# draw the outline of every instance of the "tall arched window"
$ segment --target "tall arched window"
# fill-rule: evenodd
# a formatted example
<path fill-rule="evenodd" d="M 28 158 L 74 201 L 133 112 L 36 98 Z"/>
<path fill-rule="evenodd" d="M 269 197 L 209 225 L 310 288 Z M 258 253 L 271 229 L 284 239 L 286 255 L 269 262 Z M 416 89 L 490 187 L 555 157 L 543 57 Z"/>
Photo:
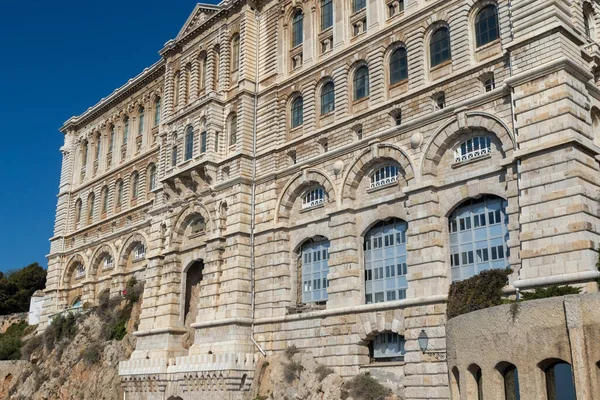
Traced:
<path fill-rule="evenodd" d="M 129 128 L 129 118 L 127 115 L 124 120 L 124 129 L 123 140 L 123 144 L 125 144 L 128 142 Z"/>
<path fill-rule="evenodd" d="M 331 80 L 322 86 L 321 95 L 321 115 L 324 115 L 334 111 L 335 109 L 335 89 L 334 84 Z"/>
<path fill-rule="evenodd" d="M 292 101 L 291 108 L 291 129 L 301 126 L 303 123 L 303 99 L 300 95 Z"/>
<path fill-rule="evenodd" d="M 132 200 L 134 200 L 138 198 L 139 192 L 139 174 L 138 172 L 134 172 L 132 176 L 131 182 L 132 182 L 131 186 L 133 187 L 131 189 L 132 193 Z"/>
<path fill-rule="evenodd" d="M 321 31 L 324 31 L 333 26 L 333 0 L 321 0 Z"/>
<path fill-rule="evenodd" d="M 237 142 L 237 115 L 233 112 L 229 120 L 229 145 L 231 146 L 236 144 Z"/>
<path fill-rule="evenodd" d="M 82 206 L 82 202 L 81 199 L 78 199 L 75 204 L 75 218 L 76 228 L 81 221 Z"/>
<path fill-rule="evenodd" d="M 114 147 L 114 142 L 116 134 L 116 129 L 114 125 L 111 125 L 110 129 L 109 148 L 109 152 L 112 152 Z"/>
<path fill-rule="evenodd" d="M 489 5 L 480 10 L 476 17 L 475 23 L 476 37 L 476 46 L 479 47 L 491 42 L 499 38 L 499 28 L 497 7 L 494 5 Z"/>
<path fill-rule="evenodd" d="M 475 275 L 484 270 L 495 268 L 503 269 L 508 267 L 509 252 L 506 243 L 508 239 L 508 218 L 506 212 L 507 201 L 498 197 L 486 195 L 478 199 L 470 199 L 460 205 L 449 217 L 449 229 L 452 276 L 453 281 L 463 280 Z"/>
<path fill-rule="evenodd" d="M 520 391 L 519 386 L 518 371 L 515 365 L 505 362 L 501 362 L 496 368 L 501 375 L 503 379 L 504 395 L 504 400 L 520 400 Z"/>
<path fill-rule="evenodd" d="M 572 368 L 570 364 L 561 360 L 553 360 L 542 364 L 547 364 L 544 369 L 546 381 L 547 400 L 576 400 L 575 388 L 574 385 Z"/>
<path fill-rule="evenodd" d="M 327 277 L 329 270 L 328 266 L 329 254 L 329 241 L 324 238 L 316 242 L 312 241 L 305 243 L 302 247 L 302 303 L 325 302 L 328 298 L 327 288 L 330 286 Z"/>
<path fill-rule="evenodd" d="M 93 192 L 89 194 L 87 207 L 88 207 L 87 223 L 89 224 L 93 223 L 94 216 L 95 200 L 95 195 Z"/>
<path fill-rule="evenodd" d="M 155 101 L 154 118 L 154 126 L 158 126 L 160 122 L 161 114 L 161 98 L 159 97 L 157 97 Z"/>
<path fill-rule="evenodd" d="M 471 375 L 469 378 L 468 386 L 469 384 L 468 392 L 473 394 L 477 396 L 477 400 L 483 400 L 483 380 L 482 371 L 480 367 L 475 364 L 471 364 L 468 368 L 468 370 Z"/>
<path fill-rule="evenodd" d="M 583 15 L 584 29 L 584 33 L 587 38 L 592 40 L 596 40 L 596 28 L 595 13 L 590 3 L 585 2 L 583 6 Z"/>
<path fill-rule="evenodd" d="M 353 82 L 354 96 L 354 101 L 367 97 L 369 94 L 369 71 L 367 66 L 363 65 L 356 70 L 354 76 Z"/>
<path fill-rule="evenodd" d="M 138 135 L 142 135 L 144 131 L 145 119 L 145 111 L 144 107 L 140 107 L 139 110 L 139 116 L 138 131 Z"/>
<path fill-rule="evenodd" d="M 108 208 L 109 194 L 109 190 L 107 186 L 104 186 L 101 194 L 102 198 L 101 213 L 104 214 L 107 212 Z"/>
<path fill-rule="evenodd" d="M 303 43 L 303 14 L 302 10 L 297 10 L 292 19 L 292 47 L 295 47 Z"/>
<path fill-rule="evenodd" d="M 82 165 L 84 168 L 87 164 L 88 158 L 88 153 L 89 145 L 87 140 L 85 140 L 82 145 L 82 151 L 81 155 L 82 159 Z"/>
<path fill-rule="evenodd" d="M 408 74 L 407 53 L 405 48 L 402 47 L 397 49 L 391 54 L 390 59 L 389 67 L 390 69 L 389 73 L 390 79 L 390 86 L 396 83 L 404 80 L 408 78 Z"/>
<path fill-rule="evenodd" d="M 153 163 L 148 170 L 148 174 L 149 178 L 148 179 L 149 183 L 149 187 L 150 191 L 153 191 L 156 187 L 156 167 Z"/>
<path fill-rule="evenodd" d="M 231 67 L 232 72 L 236 71 L 239 69 L 240 59 L 240 36 L 237 34 L 235 34 L 232 39 L 231 42 L 231 52 L 232 56 Z"/>
<path fill-rule="evenodd" d="M 202 131 L 200 135 L 200 153 L 202 154 L 206 153 L 207 147 L 207 133 L 206 131 Z"/>
<path fill-rule="evenodd" d="M 174 77 L 174 92 L 173 101 L 175 106 L 179 105 L 180 95 L 181 74 L 181 72 L 180 71 L 176 71 Z"/>
<path fill-rule="evenodd" d="M 199 88 L 202 92 L 206 87 L 207 65 L 207 56 L 204 52 L 200 54 L 199 59 L 199 78 L 198 76 L 199 84 Z"/>
<path fill-rule="evenodd" d="M 172 146 L 171 157 L 171 166 L 173 166 L 173 167 L 177 165 L 178 151 L 178 147 L 176 144 Z"/>
<path fill-rule="evenodd" d="M 407 223 L 396 218 L 378 222 L 365 236 L 364 243 L 365 273 L 365 284 L 366 304 L 406 299 L 407 280 L 406 249 L 406 239 Z"/>
<path fill-rule="evenodd" d="M 95 160 L 98 161 L 100 156 L 101 150 L 101 146 L 102 138 L 101 134 L 98 134 L 96 137 L 95 157 Z"/>
<path fill-rule="evenodd" d="M 194 138 L 194 134 L 192 126 L 188 126 L 186 130 L 185 141 L 185 160 L 190 160 L 193 156 Z"/>
<path fill-rule="evenodd" d="M 122 205 L 123 199 L 124 185 L 122 180 L 118 180 L 116 185 L 117 193 L 116 206 L 119 207 Z"/>
<path fill-rule="evenodd" d="M 430 67 L 434 67 L 446 61 L 451 59 L 451 53 L 450 42 L 449 29 L 446 27 L 441 27 L 435 31 L 431 38 L 430 43 Z"/>

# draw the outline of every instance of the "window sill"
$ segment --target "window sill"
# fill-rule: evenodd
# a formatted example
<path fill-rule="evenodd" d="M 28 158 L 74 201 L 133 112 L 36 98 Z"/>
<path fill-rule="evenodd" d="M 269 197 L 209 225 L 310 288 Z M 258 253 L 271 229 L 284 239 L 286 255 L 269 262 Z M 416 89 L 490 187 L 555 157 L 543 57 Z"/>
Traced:
<path fill-rule="evenodd" d="M 447 66 L 452 64 L 452 58 L 441 63 L 436 65 L 437 66 L 430 67 L 430 72 L 435 72 L 442 69 Z"/>
<path fill-rule="evenodd" d="M 455 162 L 451 165 L 451 168 L 456 169 L 461 167 L 464 166 L 472 164 L 482 160 L 486 160 L 490 158 L 491 158 L 492 154 L 490 153 L 478 157 L 463 161 Z"/>
<path fill-rule="evenodd" d="M 408 78 L 405 78 L 401 80 L 390 85 L 389 88 L 390 90 L 395 88 L 400 87 L 407 84 L 408 82 Z"/>
<path fill-rule="evenodd" d="M 300 213 L 303 213 L 315 210 L 315 209 L 322 208 L 325 206 L 325 202 L 323 202 L 323 203 L 308 207 L 300 209 Z"/>
<path fill-rule="evenodd" d="M 195 239 L 206 235 L 206 231 L 202 231 L 202 232 L 193 233 L 188 237 L 191 239 Z"/>
<path fill-rule="evenodd" d="M 394 181 L 396 182 L 388 183 L 383 185 L 372 187 L 370 187 L 365 191 L 369 194 L 385 189 L 395 186 L 398 186 L 398 181 Z"/>
<path fill-rule="evenodd" d="M 359 366 L 360 369 L 379 368 L 385 367 L 404 366 L 407 362 L 398 360 L 399 361 L 373 361 L 372 363 L 365 365 Z"/>
<path fill-rule="evenodd" d="M 142 263 L 142 262 L 146 261 L 145 255 L 144 257 L 139 258 L 135 258 L 132 260 L 132 264 Z"/>
<path fill-rule="evenodd" d="M 493 47 L 501 42 L 501 39 L 499 38 L 480 46 L 475 49 L 475 52 L 478 53 L 490 48 Z"/>
<path fill-rule="evenodd" d="M 404 16 L 404 11 L 401 11 L 393 15 L 388 17 L 386 20 L 386 22 L 391 22 L 392 20 L 402 16 Z"/>
<path fill-rule="evenodd" d="M 319 117 L 320 120 L 325 119 L 331 117 L 335 115 L 335 110 L 331 111 L 325 114 L 321 114 Z"/>
<path fill-rule="evenodd" d="M 366 96 L 356 100 L 353 100 L 352 106 L 356 106 L 364 102 L 369 100 L 369 95 Z"/>

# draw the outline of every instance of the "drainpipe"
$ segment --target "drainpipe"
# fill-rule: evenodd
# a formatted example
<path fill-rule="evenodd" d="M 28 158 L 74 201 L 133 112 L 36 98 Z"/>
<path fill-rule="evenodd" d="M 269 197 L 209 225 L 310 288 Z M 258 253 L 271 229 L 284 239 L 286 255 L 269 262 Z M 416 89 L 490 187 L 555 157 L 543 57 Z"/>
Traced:
<path fill-rule="evenodd" d="M 252 148 L 252 175 L 251 198 L 251 231 L 250 235 L 251 255 L 251 307 L 252 313 L 251 340 L 263 356 L 267 356 L 265 352 L 254 338 L 255 321 L 255 222 L 256 184 L 256 160 L 257 138 L 257 108 L 259 76 L 259 63 L 260 23 L 260 16 L 257 10 L 255 10 L 256 30 L 256 38 L 255 43 L 256 47 L 255 54 L 255 81 L 254 106 L 253 125 Z"/>

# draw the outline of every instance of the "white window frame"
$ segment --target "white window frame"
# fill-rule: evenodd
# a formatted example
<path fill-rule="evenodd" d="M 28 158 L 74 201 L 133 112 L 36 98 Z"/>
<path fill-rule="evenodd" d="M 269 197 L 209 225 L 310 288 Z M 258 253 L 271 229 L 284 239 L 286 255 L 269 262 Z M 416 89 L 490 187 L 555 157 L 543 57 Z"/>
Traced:
<path fill-rule="evenodd" d="M 398 182 L 399 168 L 394 165 L 387 165 L 375 170 L 371 176 L 370 189 L 394 184 Z"/>
<path fill-rule="evenodd" d="M 104 263 L 103 268 L 104 270 L 111 269 L 114 267 L 114 260 L 112 256 L 108 255 L 107 254 L 104 258 Z"/>
<path fill-rule="evenodd" d="M 373 342 L 373 357 L 374 361 L 404 361 L 404 357 L 406 353 L 405 344 L 406 344 L 405 337 L 394 332 L 389 331 L 385 331 L 376 336 Z"/>
<path fill-rule="evenodd" d="M 460 144 L 456 149 L 454 153 L 455 159 L 455 163 L 459 163 L 468 161 L 489 155 L 491 154 L 491 139 L 487 137 L 483 136 L 479 136 L 472 138 L 468 139 Z"/>
<path fill-rule="evenodd" d="M 307 209 L 319 206 L 325 204 L 325 192 L 322 187 L 318 187 L 310 190 L 305 193 L 302 197 L 302 209 Z"/>
<path fill-rule="evenodd" d="M 302 246 L 302 302 L 306 304 L 308 303 L 325 302 L 328 298 L 327 288 L 330 286 L 327 277 L 329 270 L 328 264 L 329 256 L 329 248 L 330 244 L 328 240 L 323 240 L 315 243 L 307 243 Z"/>
<path fill-rule="evenodd" d="M 134 250 L 134 260 L 140 260 L 144 259 L 146 254 L 146 250 L 145 246 L 141 243 L 137 245 Z"/>

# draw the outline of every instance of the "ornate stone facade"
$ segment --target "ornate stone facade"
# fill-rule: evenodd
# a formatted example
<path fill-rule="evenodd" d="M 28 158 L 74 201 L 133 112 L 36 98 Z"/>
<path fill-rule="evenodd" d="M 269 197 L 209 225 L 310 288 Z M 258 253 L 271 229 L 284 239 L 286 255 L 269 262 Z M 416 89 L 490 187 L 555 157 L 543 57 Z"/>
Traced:
<path fill-rule="evenodd" d="M 447 363 L 419 350 L 417 336 L 426 329 L 431 349 L 445 350 L 445 301 L 450 283 L 483 269 L 511 266 L 513 285 L 522 289 L 550 282 L 586 283 L 596 279 L 597 212 L 600 96 L 596 81 L 600 49 L 596 41 L 596 2 L 573 0 L 353 0 L 268 1 L 256 3 L 234 0 L 214 5 L 198 5 L 175 39 L 160 52 L 161 60 L 83 114 L 65 122 L 62 170 L 42 327 L 53 313 L 87 302 L 95 303 L 103 293 L 118 295 L 132 276 L 146 283 L 136 351 L 120 368 L 128 399 L 239 399 L 252 382 L 256 357 L 294 345 L 313 351 L 318 360 L 347 377 L 363 371 L 390 376 L 394 389 L 408 399 L 450 398 Z"/>

